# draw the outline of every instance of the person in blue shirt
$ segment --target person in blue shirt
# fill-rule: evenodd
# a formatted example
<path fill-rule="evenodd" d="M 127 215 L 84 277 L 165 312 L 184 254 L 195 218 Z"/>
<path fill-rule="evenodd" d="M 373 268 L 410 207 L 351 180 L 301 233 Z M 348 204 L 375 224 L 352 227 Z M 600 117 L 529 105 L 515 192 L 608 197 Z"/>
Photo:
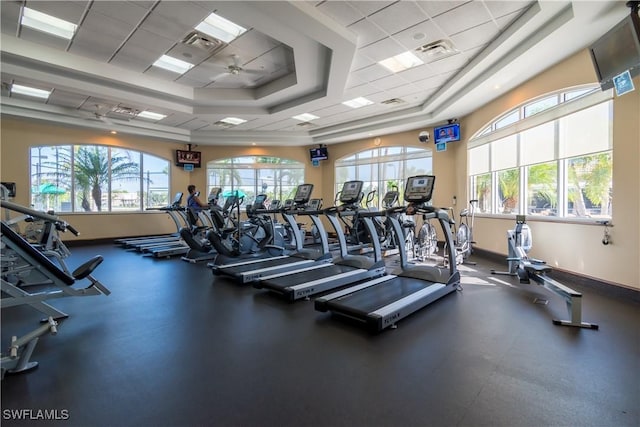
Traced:
<path fill-rule="evenodd" d="M 188 191 L 189 195 L 187 199 L 187 207 L 192 208 L 196 211 L 200 211 L 204 208 L 208 208 L 210 205 L 201 202 L 198 196 L 198 192 L 196 190 L 196 185 L 188 185 Z"/>

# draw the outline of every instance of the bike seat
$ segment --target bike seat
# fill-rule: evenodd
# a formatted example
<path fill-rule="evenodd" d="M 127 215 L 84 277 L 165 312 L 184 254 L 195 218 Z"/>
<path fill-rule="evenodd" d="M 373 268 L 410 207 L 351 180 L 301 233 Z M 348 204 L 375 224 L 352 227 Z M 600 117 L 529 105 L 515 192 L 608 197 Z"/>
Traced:
<path fill-rule="evenodd" d="M 459 215 L 462 217 L 467 216 L 469 212 L 468 213 L 468 208 L 467 210 L 466 208 L 462 210 Z"/>

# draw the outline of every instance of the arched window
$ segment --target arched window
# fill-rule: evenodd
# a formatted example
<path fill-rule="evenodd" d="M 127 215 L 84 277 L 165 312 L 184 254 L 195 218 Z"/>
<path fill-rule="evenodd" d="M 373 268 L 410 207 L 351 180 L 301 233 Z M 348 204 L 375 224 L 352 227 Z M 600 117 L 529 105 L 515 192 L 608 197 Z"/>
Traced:
<path fill-rule="evenodd" d="M 170 161 L 149 154 L 117 147 L 94 145 L 31 146 L 30 151 L 31 203 L 36 210 L 63 212 L 104 212 L 141 211 L 147 208 L 165 206 L 169 204 L 169 179 Z"/>
<path fill-rule="evenodd" d="M 549 94 L 527 102 L 501 115 L 474 135 L 468 144 L 468 162 L 471 196 L 479 201 L 479 213 L 492 214 L 521 214 L 562 218 L 586 218 L 607 219 L 611 217 L 612 171 L 612 91 L 602 92 L 599 87 L 584 87 L 578 89 L 564 90 Z"/>
<path fill-rule="evenodd" d="M 408 177 L 421 174 L 432 174 L 432 150 L 409 147 L 380 147 L 374 149 L 363 151 L 335 161 L 335 193 L 341 190 L 344 182 L 351 180 L 360 180 L 364 182 L 363 190 L 366 194 L 374 189 L 377 193 L 372 205 L 378 207 L 386 191 L 390 190 L 393 186 L 397 186 L 402 197 L 405 182 Z"/>
<path fill-rule="evenodd" d="M 215 187 L 219 187 L 223 189 L 222 197 L 237 191 L 245 195 L 244 201 L 245 205 L 252 203 L 257 194 L 267 194 L 269 200 L 277 199 L 283 202 L 288 199 L 292 199 L 298 185 L 304 183 L 304 164 L 296 161 L 281 158 L 260 156 L 247 156 L 211 161 L 207 163 L 207 179 L 208 191 Z"/>

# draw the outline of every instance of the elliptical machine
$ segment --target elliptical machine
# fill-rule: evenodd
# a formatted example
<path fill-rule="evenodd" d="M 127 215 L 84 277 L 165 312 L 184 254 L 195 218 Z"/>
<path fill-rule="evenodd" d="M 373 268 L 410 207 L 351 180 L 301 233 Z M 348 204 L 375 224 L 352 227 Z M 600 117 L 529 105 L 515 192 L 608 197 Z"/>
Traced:
<path fill-rule="evenodd" d="M 253 204 L 247 208 L 248 221 L 239 222 L 239 210 L 244 198 L 236 195 L 231 195 L 225 200 L 225 204 L 221 209 L 217 208 L 210 210 L 214 226 L 207 234 L 208 239 L 220 256 L 236 258 L 242 255 L 259 256 L 263 255 L 272 256 L 280 255 L 284 252 L 284 248 L 273 244 L 275 238 L 274 226 L 270 214 L 277 212 L 281 209 L 267 210 L 264 204 L 267 196 L 263 194 L 257 196 Z M 236 209 L 238 219 L 232 219 L 232 213 Z M 278 240 L 283 242 L 282 237 Z"/>
<path fill-rule="evenodd" d="M 199 225 L 199 215 L 192 207 L 186 207 L 186 210 L 189 226 L 180 229 L 180 236 L 189 247 L 188 251 L 181 259 L 187 262 L 194 263 L 211 260 L 217 256 L 217 252 L 208 238 L 208 234 L 211 230 L 209 226 Z M 222 188 L 215 187 L 210 190 L 208 198 L 208 202 L 210 210 L 216 208 Z"/>
<path fill-rule="evenodd" d="M 455 259 L 457 264 L 464 264 L 475 265 L 476 263 L 467 260 L 473 252 L 473 245 L 476 241 L 473 241 L 473 231 L 477 199 L 473 199 L 469 201 L 469 208 L 463 209 L 460 213 L 460 222 L 455 230 L 456 225 L 453 208 L 448 208 L 451 213 L 451 223 L 455 238 Z M 445 267 L 449 257 L 446 256 L 448 249 L 447 245 L 445 243 L 444 251 L 445 255 L 444 260 Z"/>

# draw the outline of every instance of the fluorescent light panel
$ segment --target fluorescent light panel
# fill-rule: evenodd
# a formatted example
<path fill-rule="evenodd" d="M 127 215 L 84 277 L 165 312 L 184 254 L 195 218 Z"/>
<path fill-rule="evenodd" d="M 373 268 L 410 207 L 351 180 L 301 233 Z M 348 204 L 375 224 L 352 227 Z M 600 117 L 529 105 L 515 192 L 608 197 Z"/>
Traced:
<path fill-rule="evenodd" d="M 373 102 L 363 97 L 360 97 L 341 103 L 352 108 L 359 108 L 365 106 L 374 104 Z"/>
<path fill-rule="evenodd" d="M 73 36 L 78 26 L 72 23 L 26 7 L 24 7 L 21 23 L 24 26 L 70 40 Z"/>
<path fill-rule="evenodd" d="M 383 66 L 391 71 L 395 73 L 418 66 L 425 63 L 421 60 L 411 52 L 408 51 L 401 54 L 391 57 L 379 62 L 379 64 Z"/>
<path fill-rule="evenodd" d="M 299 120 L 304 122 L 308 122 L 319 118 L 319 117 L 309 113 L 305 113 L 291 117 L 294 119 Z"/>
<path fill-rule="evenodd" d="M 246 122 L 248 120 L 246 120 L 239 118 L 232 117 L 229 117 L 222 119 L 219 121 L 233 125 L 238 125 Z"/>
<path fill-rule="evenodd" d="M 154 120 L 160 120 L 165 119 L 166 115 L 149 111 L 141 111 L 137 116 L 137 117 L 149 119 Z"/>
<path fill-rule="evenodd" d="M 247 31 L 246 29 L 214 13 L 213 13 L 195 27 L 196 30 L 228 43 Z"/>
<path fill-rule="evenodd" d="M 153 65 L 167 70 L 175 73 L 182 74 L 191 69 L 194 65 L 176 58 L 166 55 L 164 55 L 156 61 Z"/>
<path fill-rule="evenodd" d="M 46 99 L 51 95 L 51 91 L 44 90 L 15 84 L 12 84 L 11 91 L 13 93 L 34 97 Z"/>

